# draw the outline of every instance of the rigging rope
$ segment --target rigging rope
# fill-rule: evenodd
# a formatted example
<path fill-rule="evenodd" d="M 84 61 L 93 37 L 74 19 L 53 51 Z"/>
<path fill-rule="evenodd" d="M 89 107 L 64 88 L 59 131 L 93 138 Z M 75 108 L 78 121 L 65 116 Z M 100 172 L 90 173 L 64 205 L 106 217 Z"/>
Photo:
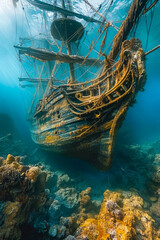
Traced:
<path fill-rule="evenodd" d="M 103 15 L 98 12 L 91 4 L 91 2 L 90 4 L 88 0 L 82 0 L 89 6 L 90 6 L 91 9 L 103 19 L 103 22 L 107 21 L 106 20 L 103 16 Z"/>
<path fill-rule="evenodd" d="M 57 61 L 56 61 L 50 77 L 47 87 L 43 95 L 43 100 L 44 98 L 44 97 L 46 94 L 48 90 L 50 85 L 51 85 L 51 80 L 53 77 L 54 76 L 55 76 L 60 66 L 59 64 L 58 69 L 56 69 L 57 65 Z M 98 39 L 97 41 L 95 36 L 95 38 L 92 42 L 90 46 L 90 50 L 89 54 L 93 49 L 96 52 L 94 48 L 96 44 L 100 38 L 104 31 L 105 30 L 103 30 Z M 82 77 L 85 73 L 90 72 L 90 68 L 94 66 L 94 64 L 88 68 L 84 73 L 83 71 L 83 75 L 82 73 L 78 79 L 77 77 L 77 80 Z M 60 48 L 56 41 L 55 42 L 56 44 L 60 51 Z M 96 13 L 101 17 L 104 17 L 99 15 L 101 15 L 102 14 L 98 14 L 97 10 Z M 76 69 L 75 67 L 75 70 L 80 68 L 79 67 L 79 65 Z M 68 40 L 73 40 L 71 39 L 75 36 L 71 36 L 73 37 Z M 88 22 L 89 23 L 85 24 L 86 26 L 90 23 Z M 47 40 L 50 44 L 49 39 L 47 39 Z M 100 57 L 100 55 L 97 60 L 98 61 Z M 64 70 L 65 73 L 68 70 Z M 111 7 L 112 2 L 112 0 L 110 5 Z M 28 24 L 28 25 L 30 29 L 29 22 Z M 77 34 L 78 30 L 77 32 L 74 34 Z M 37 88 L 39 88 L 38 85 Z M 94 13 L 93 16 L 95 15 Z M 28 18 L 27 21 L 28 23 Z M 113 27 L 115 27 L 114 25 Z"/>
<path fill-rule="evenodd" d="M 146 24 L 147 35 L 146 46 L 145 48 L 147 49 L 149 38 L 149 36 L 150 32 L 153 19 L 153 17 L 155 8 L 153 5 L 153 8 L 151 10 L 151 19 L 148 27 L 148 23 L 146 14 L 145 16 L 145 20 Z"/>

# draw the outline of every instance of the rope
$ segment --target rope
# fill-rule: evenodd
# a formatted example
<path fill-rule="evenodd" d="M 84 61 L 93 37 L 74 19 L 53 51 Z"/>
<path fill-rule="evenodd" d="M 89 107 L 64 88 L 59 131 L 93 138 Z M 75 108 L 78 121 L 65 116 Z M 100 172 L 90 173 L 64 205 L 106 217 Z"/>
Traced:
<path fill-rule="evenodd" d="M 148 25 L 147 21 L 147 17 L 145 14 L 145 19 L 147 32 L 147 36 L 146 45 L 146 49 L 147 49 L 149 38 L 149 34 L 150 32 L 153 19 L 154 11 L 155 8 L 153 7 L 151 10 L 151 20 L 149 26 Z"/>
<path fill-rule="evenodd" d="M 44 105 L 45 97 L 47 92 L 48 92 L 50 85 L 51 87 L 51 83 L 53 76 L 55 76 L 59 69 L 61 65 L 59 64 L 58 66 L 58 61 L 56 61 L 49 79 L 47 86 L 43 95 L 42 105 Z M 97 37 L 99 30 L 100 32 L 100 28 L 99 27 L 97 34 L 93 40 L 90 46 L 90 52 L 89 51 L 88 56 L 93 49 L 94 50 L 96 53 L 96 50 L 92 48 L 96 47 L 95 46 L 98 41 L 106 29 L 105 27 L 96 41 L 96 37 Z M 95 66 L 93 65 L 95 64 L 94 62 L 91 66 L 78 77 L 77 80 L 84 76 L 87 72 L 91 72 L 90 69 Z M 80 28 L 79 30 L 74 33 L 76 34 L 72 35 L 68 40 L 73 40 L 71 39 L 75 37 L 73 36 L 77 34 L 82 30 Z M 60 48 L 55 39 L 54 40 L 54 41 L 58 48 L 61 53 L 63 43 Z M 41 76 L 44 69 L 44 65 L 43 65 L 40 74 L 39 72 L 40 76 Z M 31 32 L 27 17 L 26 17 L 30 32 Z M 39 90 L 39 86 L 37 86 L 37 92 L 36 90 L 35 95 Z M 49 43 L 50 44 L 55 45 L 51 43 L 50 42 L 48 38 L 46 39 Z M 99 16 L 105 18 L 100 14 L 97 13 L 99 12 L 96 12 Z M 77 66 L 74 70 L 79 69 L 79 66 Z M 64 75 L 67 71 L 67 69 L 63 71 L 64 73 Z M 69 86 L 79 86 L 74 84 Z M 88 24 L 85 24 L 87 27 L 90 22 L 86 23 Z M 42 88 L 42 82 L 40 82 L 39 84 L 40 86 L 40 83 Z M 99 60 L 100 56 L 98 56 L 97 61 Z M 92 79 L 91 82 L 92 83 L 95 79 Z M 34 102 L 36 95 L 33 100 Z M 26 12 L 24 10 L 25 14 L 26 16 Z M 34 63 L 34 68 L 35 66 L 35 61 Z M 100 53 L 98 52 L 97 52 L 98 54 Z M 81 86 L 83 84 L 82 82 Z M 87 55 L 86 58 L 88 57 Z M 86 1 L 88 0 L 84 0 Z M 38 65 L 36 66 L 38 67 Z M 40 69 L 36 69 L 38 70 Z M 31 40 L 32 42 L 32 39 Z M 83 64 L 82 65 L 83 67 Z M 33 103 L 32 104 L 33 106 Z"/>
<path fill-rule="evenodd" d="M 47 93 L 50 86 L 52 77 L 56 76 L 52 74 L 55 72 L 56 67 L 59 62 L 60 61 L 56 61 L 52 71 L 51 76 L 49 80 L 45 91 L 43 95 L 42 103 L 42 107 L 44 104 L 44 100 L 45 102 L 44 98 L 46 94 Z M 64 43 L 62 43 L 60 51 L 61 52 L 63 44 Z M 58 70 L 57 69 L 57 71 L 58 71 Z"/>
<path fill-rule="evenodd" d="M 102 108 L 109 104 L 112 104 L 109 102 L 105 104 L 100 103 L 101 101 L 104 97 L 105 96 L 109 95 L 109 92 L 108 91 L 103 93 L 97 98 L 97 102 L 95 97 L 93 100 L 94 104 L 94 105 L 88 109 L 87 110 L 83 110 L 79 108 L 76 107 L 77 104 L 72 102 L 65 93 L 65 96 L 66 98 L 69 103 L 74 109 L 78 111 L 79 112 L 75 112 L 75 111 L 71 109 L 74 113 L 74 114 L 79 115 L 86 114 L 92 111 L 94 111 Z M 128 69 L 127 74 L 125 74 L 124 79 L 122 77 L 122 80 L 118 82 L 119 83 L 115 85 L 113 89 L 110 90 L 113 92 L 114 92 L 114 88 L 118 88 L 117 87 L 122 85 L 122 81 L 123 83 L 128 77 L 130 72 L 131 73 L 133 72 L 128 70 L 130 69 Z M 134 78 L 132 78 L 132 82 L 131 85 L 128 90 L 125 91 L 124 94 L 123 94 L 119 97 L 117 98 L 120 98 L 128 93 L 132 89 L 133 81 L 134 83 Z M 113 98 L 112 103 L 118 100 Z M 131 68 L 131 64 L 129 64 L 128 68 L 130 68 Z M 86 104 L 83 106 L 87 106 L 87 102 Z M 90 102 L 89 100 L 89 102 L 88 105 Z M 132 77 L 132 74 L 131 75 Z M 116 89 L 115 90 L 116 92 Z"/>
<path fill-rule="evenodd" d="M 151 53 L 159 48 L 160 48 L 160 45 L 157 46 L 149 51 L 145 53 L 145 56 Z"/>
<path fill-rule="evenodd" d="M 106 31 L 105 35 L 100 46 L 100 51 L 99 52 L 101 53 L 106 41 L 107 36 L 108 32 L 108 29 L 111 23 L 109 22 L 108 22 L 105 27 Z"/>
<path fill-rule="evenodd" d="M 82 0 L 89 6 L 90 6 L 91 9 L 103 19 L 103 23 L 104 22 L 107 20 L 103 17 L 104 16 L 100 14 L 88 1 L 89 0 Z"/>
<path fill-rule="evenodd" d="M 145 14 L 154 7 L 159 0 L 155 0 L 148 8 L 144 7 L 146 8 L 144 9 L 142 14 L 144 15 Z"/>

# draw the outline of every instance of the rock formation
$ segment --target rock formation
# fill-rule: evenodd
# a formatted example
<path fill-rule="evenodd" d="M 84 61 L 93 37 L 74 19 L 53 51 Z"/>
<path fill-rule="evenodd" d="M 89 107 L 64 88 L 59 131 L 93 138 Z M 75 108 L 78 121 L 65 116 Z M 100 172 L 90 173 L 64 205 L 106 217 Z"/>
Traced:
<path fill-rule="evenodd" d="M 143 239 L 147 240 L 156 239 L 158 240 L 160 236 L 158 234 L 154 226 L 154 220 L 151 216 L 150 213 L 143 209 L 144 202 L 141 197 L 130 192 L 112 192 L 107 189 L 104 193 L 104 199 L 99 214 L 93 218 L 89 218 L 83 222 L 77 230 L 75 235 L 75 239 L 78 240 L 86 239 L 87 240 L 120 240 Z"/>
<path fill-rule="evenodd" d="M 21 229 L 25 224 L 28 224 L 28 220 L 29 216 L 33 210 L 41 208 L 47 201 L 47 197 L 45 193 L 46 173 L 37 167 L 27 166 L 23 166 L 20 162 L 22 157 L 15 157 L 9 154 L 6 159 L 0 157 L 0 202 L 1 200 L 0 209 L 0 239 L 11 240 L 17 240 L 21 239 L 22 234 Z"/>

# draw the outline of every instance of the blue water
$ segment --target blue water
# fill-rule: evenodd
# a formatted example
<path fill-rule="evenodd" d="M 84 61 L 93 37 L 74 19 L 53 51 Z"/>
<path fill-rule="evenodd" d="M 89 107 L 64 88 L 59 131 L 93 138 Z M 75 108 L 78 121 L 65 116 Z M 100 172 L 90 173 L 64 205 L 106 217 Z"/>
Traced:
<path fill-rule="evenodd" d="M 32 20 L 30 23 L 30 30 L 25 20 L 25 12 L 18 5 L 16 9 L 13 6 L 12 1 L 1 0 L 0 3 L 0 114 L 8 114 L 14 122 L 16 128 L 25 144 L 34 149 L 37 147 L 32 142 L 29 131 L 29 125 L 26 119 L 26 115 L 28 106 L 28 101 L 31 94 L 31 89 L 26 90 L 19 87 L 18 78 L 22 70 L 13 45 L 17 44 L 19 37 L 30 36 L 30 31 L 35 31 L 35 35 L 38 31 L 40 27 Z M 160 76 L 160 49 L 148 56 L 146 61 L 147 77 L 147 81 L 143 92 L 138 93 L 137 102 L 134 106 L 130 108 L 120 130 L 117 140 L 115 152 L 119 145 L 119 140 L 124 139 L 124 144 L 142 144 L 151 143 L 159 139 L 160 139 Z M 107 173 L 103 173 L 86 163 L 79 160 L 69 159 L 63 157 L 55 156 L 42 152 L 42 156 L 49 161 L 44 160 L 45 164 L 49 164 L 52 169 L 63 171 L 74 177 L 79 176 L 85 185 L 95 187 L 95 192 L 101 182 L 103 186 L 101 190 L 101 194 L 107 187 L 121 188 L 134 187 L 134 182 L 132 174 L 129 175 L 128 171 L 132 172 L 132 168 L 126 160 L 122 161 L 115 155 L 112 167 Z M 160 44 L 160 20 L 159 16 L 160 8 L 160 2 L 156 6 L 150 31 L 147 46 L 146 45 L 146 20 L 144 16 L 139 24 L 135 36 L 139 38 L 142 42 L 144 51 L 147 51 Z M 121 24 L 116 22 L 123 20 L 127 13 L 129 6 L 127 1 L 122 1 L 119 6 L 116 1 L 112 8 L 113 12 L 108 15 L 108 19 L 115 21 L 115 25 L 119 26 Z M 109 31 L 108 43 L 116 33 L 116 30 L 112 28 Z M 32 18 L 36 13 L 35 9 L 29 13 Z M 147 14 L 146 18 L 148 23 L 150 22 L 150 14 Z M 94 28 L 89 36 L 90 38 L 94 37 Z M 140 179 L 141 171 L 137 177 Z M 123 130 L 126 135 L 122 136 Z M 143 187 L 143 178 L 142 181 L 142 186 L 139 188 Z M 133 175 L 135 174 L 135 170 L 133 170 Z M 143 163 L 145 165 L 145 159 Z"/>

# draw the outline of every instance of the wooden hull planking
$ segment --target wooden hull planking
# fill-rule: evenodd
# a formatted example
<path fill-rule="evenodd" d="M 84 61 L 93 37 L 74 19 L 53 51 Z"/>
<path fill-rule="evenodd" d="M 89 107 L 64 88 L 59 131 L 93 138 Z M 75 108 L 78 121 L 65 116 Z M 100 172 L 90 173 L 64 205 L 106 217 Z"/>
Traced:
<path fill-rule="evenodd" d="M 125 41 L 124 47 L 122 49 L 120 59 L 117 64 L 113 74 L 109 74 L 114 70 L 108 72 L 102 77 L 104 70 L 97 81 L 93 81 L 90 86 L 78 85 L 73 86 L 69 85 L 55 89 L 46 99 L 46 103 L 40 111 L 38 110 L 32 121 L 32 129 L 31 129 L 33 140 L 43 148 L 51 151 L 63 153 L 71 156 L 83 158 L 85 160 L 92 163 L 101 170 L 106 170 L 110 166 L 116 137 L 116 133 L 119 128 L 128 108 L 133 101 L 137 92 L 141 89 L 144 84 L 145 80 L 144 53 L 140 48 L 140 43 L 136 40 Z"/>

